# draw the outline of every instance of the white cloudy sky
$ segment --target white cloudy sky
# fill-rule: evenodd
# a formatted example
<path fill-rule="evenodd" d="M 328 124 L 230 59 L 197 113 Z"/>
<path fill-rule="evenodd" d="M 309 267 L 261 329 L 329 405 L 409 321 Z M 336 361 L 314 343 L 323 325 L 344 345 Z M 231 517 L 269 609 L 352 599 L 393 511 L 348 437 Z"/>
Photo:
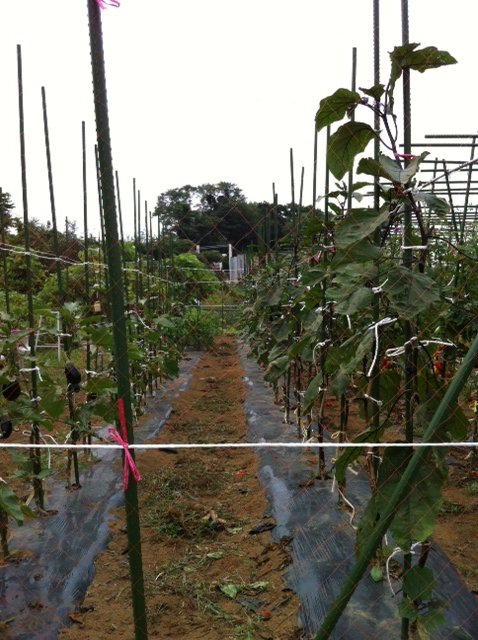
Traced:
<path fill-rule="evenodd" d="M 102 12 L 114 161 L 120 175 L 125 227 L 132 231 L 132 180 L 135 176 L 143 198 L 152 210 L 158 194 L 171 187 L 227 180 L 238 184 L 250 200 L 270 200 L 273 180 L 281 201 L 290 201 L 289 148 L 294 148 L 297 179 L 302 165 L 305 169 L 304 201 L 312 201 L 313 120 L 319 101 L 340 86 L 350 86 L 352 47 L 358 50 L 357 86 L 370 86 L 373 82 L 372 53 L 372 0 L 122 0 L 120 8 Z M 82 231 L 81 121 L 86 120 L 88 145 L 90 226 L 98 229 L 97 197 L 93 166 L 94 127 L 86 0 L 0 0 L 0 66 L 1 70 L 0 135 L 0 185 L 13 196 L 18 215 L 22 215 L 18 126 L 18 105 L 16 44 L 22 45 L 26 128 L 28 192 L 30 215 L 44 221 L 50 216 L 41 106 L 41 85 L 46 86 L 57 213 L 60 224 L 67 217 L 76 221 Z M 426 133 L 476 133 L 478 119 L 474 99 L 476 82 L 476 32 L 478 5 L 474 0 L 409 0 L 411 41 L 448 50 L 460 64 L 412 76 L 413 141 L 420 141 Z M 381 0 L 382 80 L 388 75 L 387 51 L 401 43 L 400 0 Z M 323 184 L 324 133 L 319 138 L 319 185 Z"/>

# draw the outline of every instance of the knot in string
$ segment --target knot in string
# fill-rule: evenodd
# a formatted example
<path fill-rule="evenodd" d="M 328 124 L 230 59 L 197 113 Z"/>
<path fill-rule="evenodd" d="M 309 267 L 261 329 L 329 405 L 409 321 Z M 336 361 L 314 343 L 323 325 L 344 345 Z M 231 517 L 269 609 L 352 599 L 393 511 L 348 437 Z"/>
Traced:
<path fill-rule="evenodd" d="M 124 454 L 123 477 L 123 491 L 126 491 L 129 481 L 130 472 L 138 483 L 141 479 L 141 477 L 129 450 L 127 441 L 123 440 L 115 428 L 109 426 L 108 434 L 112 440 L 123 447 Z"/>
<path fill-rule="evenodd" d="M 137 483 L 141 478 L 130 452 L 127 437 L 127 433 L 123 399 L 119 398 L 117 402 L 118 410 L 118 419 L 121 429 L 122 436 L 120 436 L 117 430 L 113 427 L 109 427 L 108 432 L 109 435 L 115 442 L 123 447 L 124 454 L 123 475 L 123 491 L 126 491 L 128 485 L 130 472 Z"/>

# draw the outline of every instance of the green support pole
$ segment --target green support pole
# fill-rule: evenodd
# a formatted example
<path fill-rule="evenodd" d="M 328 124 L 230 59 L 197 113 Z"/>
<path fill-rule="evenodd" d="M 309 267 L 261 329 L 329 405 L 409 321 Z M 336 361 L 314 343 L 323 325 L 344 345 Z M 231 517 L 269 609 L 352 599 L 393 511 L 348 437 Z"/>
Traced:
<path fill-rule="evenodd" d="M 100 9 L 95 0 L 87 0 L 96 123 L 106 237 L 106 256 L 109 273 L 110 318 L 112 322 L 118 399 L 123 401 L 128 442 L 134 442 L 126 330 L 121 248 L 118 236 L 118 229 L 109 120 L 102 30 Z M 131 478 L 125 493 L 125 504 L 134 623 L 136 640 L 148 640 L 143 574 L 137 488 L 136 483 Z"/>
<path fill-rule="evenodd" d="M 51 157 L 47 107 L 45 87 L 41 87 L 42 104 L 44 131 L 45 147 L 47 166 L 49 190 L 51 215 L 52 220 L 53 240 L 55 256 L 59 258 L 60 255 L 57 222 L 55 199 L 54 194 L 53 177 Z M 59 260 L 57 260 L 55 266 L 57 279 L 58 293 L 58 305 L 60 308 L 63 304 L 63 292 L 61 268 Z"/>
<path fill-rule="evenodd" d="M 31 370 L 31 396 L 32 406 L 36 409 L 38 402 L 38 371 L 36 367 L 35 348 L 32 273 L 29 234 L 29 216 L 26 162 L 24 110 L 23 99 L 23 72 L 21 46 L 17 44 L 18 91 L 19 101 L 19 128 L 22 188 L 25 260 L 27 292 L 28 322 L 30 331 L 29 338 L 30 355 L 29 366 Z M 37 448 L 30 450 L 30 457 L 32 464 L 33 478 L 32 482 L 36 505 L 40 510 L 44 510 L 44 493 L 42 480 L 38 477 L 42 470 L 41 459 L 41 450 Z M 33 421 L 30 437 L 30 444 L 40 445 L 40 430 L 37 422 Z"/>
<path fill-rule="evenodd" d="M 417 372 L 415 353 L 415 347 L 410 339 L 416 334 L 416 328 L 410 320 L 405 320 L 404 327 L 405 361 L 404 382 L 405 395 L 404 399 L 405 409 L 405 437 L 408 442 L 413 442 L 414 432 L 414 409 Z M 404 154 L 411 154 L 411 106 L 410 83 L 410 68 L 403 68 L 403 115 L 404 137 Z M 404 209 L 403 228 L 403 243 L 405 247 L 410 247 L 414 244 L 413 235 L 413 227 L 411 206 L 407 204 Z M 409 23 L 408 0 L 401 0 L 402 20 L 402 45 L 409 44 Z M 405 248 L 402 254 L 402 262 L 407 269 L 413 270 L 413 253 L 411 248 Z M 410 623 L 408 618 L 402 617 L 401 640 L 408 640 Z M 410 570 L 412 563 L 412 557 L 410 553 L 405 553 L 403 560 L 403 571 L 405 575 Z M 404 589 L 402 593 L 404 599 L 407 595 Z M 408 162 L 404 160 L 405 167 Z"/>
<path fill-rule="evenodd" d="M 7 275 L 7 257 L 5 249 L 2 253 L 2 260 L 3 280 L 5 303 L 5 309 L 8 315 L 10 314 L 10 303 L 8 282 Z M 5 223 L 3 203 L 3 192 L 0 186 L 0 216 L 1 238 L 2 246 L 5 247 Z"/>

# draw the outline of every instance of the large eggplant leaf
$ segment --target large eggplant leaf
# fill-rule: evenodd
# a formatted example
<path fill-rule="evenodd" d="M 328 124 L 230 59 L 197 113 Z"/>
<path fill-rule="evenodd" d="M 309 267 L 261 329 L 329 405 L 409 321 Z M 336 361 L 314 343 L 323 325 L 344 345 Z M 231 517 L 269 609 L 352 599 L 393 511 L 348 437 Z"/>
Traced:
<path fill-rule="evenodd" d="M 359 163 L 357 169 L 357 173 L 361 173 L 377 177 L 381 177 L 394 183 L 398 183 L 405 185 L 415 176 L 419 169 L 421 163 L 430 153 L 424 152 L 410 160 L 405 168 L 401 166 L 400 162 L 381 153 L 378 160 L 370 158 L 363 158 Z"/>
<path fill-rule="evenodd" d="M 340 298 L 334 308 L 335 313 L 342 315 L 351 315 L 370 307 L 373 299 L 373 294 L 370 288 L 366 287 L 354 287 L 351 291 L 345 292 L 341 300 Z"/>
<path fill-rule="evenodd" d="M 375 132 L 368 124 L 361 122 L 351 121 L 340 126 L 335 133 L 330 136 L 327 149 L 327 159 L 328 167 L 336 179 L 340 180 L 349 171 L 353 168 L 354 159 L 359 153 L 363 152 L 369 143 L 375 137 Z"/>
<path fill-rule="evenodd" d="M 315 119 L 317 133 L 326 126 L 343 119 L 346 114 L 360 102 L 360 95 L 357 93 L 344 88 L 339 88 L 335 93 L 321 100 Z"/>
<path fill-rule="evenodd" d="M 457 60 L 446 51 L 439 50 L 433 46 L 429 46 L 422 49 L 417 49 L 420 43 L 409 43 L 395 47 L 390 54 L 391 64 L 391 72 L 388 91 L 392 95 L 396 81 L 402 76 L 403 69 L 408 68 L 422 72 L 430 69 L 452 64 L 456 64 Z"/>
<path fill-rule="evenodd" d="M 335 233 L 335 243 L 338 249 L 344 249 L 356 244 L 370 236 L 378 227 L 388 220 L 389 214 L 388 208 L 384 208 L 378 215 L 375 211 L 368 209 L 353 209 L 346 217 L 346 218 L 337 225 Z"/>
<path fill-rule="evenodd" d="M 415 272 L 403 266 L 399 266 L 390 269 L 387 275 L 389 277 L 383 287 L 392 308 L 400 317 L 407 320 L 411 320 L 434 304 L 438 302 L 440 298 L 436 282 L 424 274 Z"/>

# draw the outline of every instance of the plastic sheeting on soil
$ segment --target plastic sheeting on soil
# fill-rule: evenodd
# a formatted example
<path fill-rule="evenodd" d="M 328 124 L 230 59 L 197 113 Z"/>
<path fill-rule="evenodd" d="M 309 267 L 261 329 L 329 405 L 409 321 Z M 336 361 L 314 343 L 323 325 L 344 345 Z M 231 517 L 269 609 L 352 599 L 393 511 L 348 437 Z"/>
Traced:
<path fill-rule="evenodd" d="M 81 490 L 67 491 L 57 476 L 46 481 L 46 508 L 58 511 L 55 515 L 28 520 L 19 528 L 14 528 L 14 535 L 10 545 L 12 551 L 20 549 L 28 555 L 25 560 L 0 566 L 0 621 L 12 620 L 1 633 L 2 640 L 50 640 L 56 637 L 58 630 L 68 625 L 68 615 L 82 599 L 94 575 L 94 557 L 107 546 L 110 535 L 108 522 L 111 518 L 111 509 L 122 504 L 121 473 L 113 462 L 119 458 L 119 451 L 99 450 L 94 455 L 99 460 L 81 471 Z M 156 435 L 170 414 L 172 401 L 188 386 L 193 369 L 200 357 L 200 353 L 193 353 L 181 363 L 179 376 L 148 402 L 148 417 L 135 432 L 135 442 L 141 442 Z"/>
<path fill-rule="evenodd" d="M 277 524 L 271 535 L 277 541 L 287 536 L 293 536 L 289 548 L 292 560 L 286 575 L 287 584 L 297 595 L 300 601 L 300 620 L 307 638 L 312 638 L 318 631 L 326 613 L 338 594 L 354 562 L 355 531 L 350 525 L 350 513 L 337 507 L 337 492 L 332 493 L 332 480 L 317 481 L 311 486 L 301 486 L 315 474 L 305 450 L 293 449 L 258 449 L 259 461 L 259 478 L 266 490 L 270 505 L 270 514 Z M 386 581 L 375 583 L 367 574 L 361 581 L 331 636 L 335 640 L 366 640 L 400 638 L 400 621 L 398 615 L 398 598 L 393 597 Z M 434 543 L 426 565 L 433 570 L 438 585 L 434 592 L 446 605 L 444 626 L 434 632 L 434 639 L 478 639 L 478 602 L 468 589 L 443 552 Z M 297 441 L 296 428 L 283 422 L 281 413 L 275 405 L 272 391 L 264 384 L 262 372 L 253 360 L 241 353 L 248 393 L 245 406 L 249 429 L 248 439 L 253 442 Z M 367 479 L 361 475 L 348 474 L 346 495 L 360 513 L 367 502 L 370 493 Z M 328 469 L 333 450 L 325 449 Z"/>

